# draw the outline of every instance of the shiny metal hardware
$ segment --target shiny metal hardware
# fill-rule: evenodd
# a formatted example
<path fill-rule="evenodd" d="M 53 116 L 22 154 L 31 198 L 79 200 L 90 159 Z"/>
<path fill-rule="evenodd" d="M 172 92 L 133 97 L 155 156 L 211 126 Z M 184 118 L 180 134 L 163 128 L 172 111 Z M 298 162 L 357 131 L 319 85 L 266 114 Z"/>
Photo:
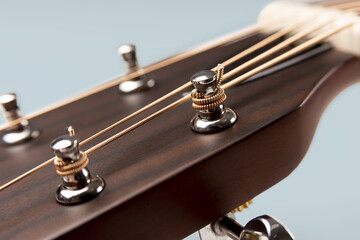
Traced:
<path fill-rule="evenodd" d="M 149 79 L 146 75 L 142 75 L 131 80 L 128 80 L 123 82 L 119 84 L 119 89 L 121 92 L 128 93 L 134 92 L 151 88 L 155 86 L 155 82 L 153 79 Z M 126 64 L 127 70 L 127 74 L 129 74 L 137 71 L 140 69 L 137 58 L 136 53 L 136 46 L 131 44 L 127 44 L 119 47 L 118 52 L 122 57 L 124 61 Z"/>
<path fill-rule="evenodd" d="M 99 195 L 105 189 L 105 182 L 99 175 L 91 175 L 86 166 L 87 162 L 85 162 L 83 169 L 75 164 L 79 164 L 82 165 L 80 161 L 84 160 L 85 157 L 88 162 L 86 154 L 79 150 L 79 143 L 76 136 L 64 135 L 52 141 L 51 147 L 57 158 L 55 161 L 55 167 L 58 159 L 67 166 L 74 165 L 73 172 L 67 173 L 56 171 L 62 177 L 62 183 L 58 187 L 56 194 L 56 201 L 64 205 L 73 205 L 87 201 Z"/>
<path fill-rule="evenodd" d="M 220 226 L 219 220 L 212 223 L 199 230 L 199 236 L 201 240 L 230 240 L 233 239 L 229 237 L 224 231 L 225 230 L 219 229 L 223 226 Z M 229 219 L 233 219 L 235 222 L 235 215 L 232 213 L 230 213 L 225 216 L 229 218 Z"/>
<path fill-rule="evenodd" d="M 35 138 L 39 136 L 40 132 L 31 125 L 28 120 L 24 120 L 19 123 L 5 130 L 5 134 L 2 136 L 2 140 L 5 144 L 12 145 L 24 142 Z M 17 103 L 17 99 L 16 94 L 12 93 L 8 93 L 0 96 L 0 104 L 3 111 L 3 115 L 8 122 L 11 122 L 18 119 L 22 117 L 19 107 Z"/>
<path fill-rule="evenodd" d="M 293 235 L 288 228 L 276 219 L 267 215 L 263 215 L 253 219 L 245 225 L 243 230 L 240 235 L 240 240 L 251 240 L 256 239 L 263 240 L 293 240 L 295 239 Z"/>
<path fill-rule="evenodd" d="M 199 231 L 200 238 L 203 240 L 294 240 L 295 238 L 288 229 L 284 225 L 274 218 L 267 215 L 260 216 L 251 220 L 244 227 L 236 222 L 234 214 L 230 213 L 224 217 L 210 224 L 204 228 Z"/>
<path fill-rule="evenodd" d="M 235 112 L 229 108 L 224 107 L 222 103 L 221 105 L 205 110 L 198 110 L 197 113 L 191 121 L 190 125 L 193 131 L 200 133 L 211 133 L 221 131 L 232 126 L 237 120 L 237 116 Z M 206 97 L 216 94 L 217 88 L 217 76 L 215 72 L 208 70 L 198 72 L 191 77 L 191 81 L 197 91 Z"/>

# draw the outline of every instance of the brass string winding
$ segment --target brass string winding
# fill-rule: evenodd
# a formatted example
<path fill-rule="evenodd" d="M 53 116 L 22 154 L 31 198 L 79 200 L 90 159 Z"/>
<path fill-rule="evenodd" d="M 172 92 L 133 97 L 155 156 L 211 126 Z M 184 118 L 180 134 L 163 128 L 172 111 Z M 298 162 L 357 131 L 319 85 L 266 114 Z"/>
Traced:
<path fill-rule="evenodd" d="M 217 88 L 215 92 L 211 95 L 205 96 L 201 93 L 195 89 L 191 92 L 192 102 L 192 106 L 195 110 L 204 111 L 214 109 L 222 104 L 226 99 L 226 95 L 224 89 L 221 88 L 221 83 L 223 78 L 224 68 L 221 64 L 218 64 L 217 69 Z"/>
<path fill-rule="evenodd" d="M 224 72 L 224 68 L 222 64 L 218 64 L 217 67 L 217 88 L 220 88 L 221 83 L 222 83 Z"/>
<path fill-rule="evenodd" d="M 77 161 L 72 163 L 68 163 L 63 160 L 63 159 L 56 157 L 54 161 L 54 163 L 56 170 L 57 174 L 62 177 L 74 174 L 80 171 L 88 165 L 89 161 L 89 160 L 86 153 L 82 152 L 80 152 L 80 159 Z"/>

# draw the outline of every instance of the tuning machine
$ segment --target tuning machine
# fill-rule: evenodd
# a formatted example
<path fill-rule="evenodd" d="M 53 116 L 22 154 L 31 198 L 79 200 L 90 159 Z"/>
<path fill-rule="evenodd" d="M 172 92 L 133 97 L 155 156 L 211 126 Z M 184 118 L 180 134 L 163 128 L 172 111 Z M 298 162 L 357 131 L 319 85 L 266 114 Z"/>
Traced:
<path fill-rule="evenodd" d="M 72 205 L 88 201 L 100 194 L 105 189 L 105 181 L 100 176 L 91 174 L 87 167 L 89 160 L 86 153 L 79 151 L 79 143 L 74 131 L 70 126 L 69 131 L 70 135 L 64 135 L 56 139 L 51 143 L 51 147 L 56 156 L 54 163 L 57 173 L 62 178 L 62 182 L 59 186 L 56 193 L 56 201 L 64 205 Z"/>
<path fill-rule="evenodd" d="M 149 79 L 147 75 L 141 75 L 139 76 L 134 78 L 130 80 L 125 81 L 119 84 L 119 90 L 124 93 L 130 93 L 139 91 L 154 87 L 155 85 L 155 80 L 151 79 Z M 136 54 L 136 46 L 132 44 L 126 44 L 119 47 L 118 50 L 119 55 L 122 57 L 126 65 L 127 70 L 127 74 L 130 74 L 139 71 L 140 69 Z"/>
<path fill-rule="evenodd" d="M 199 133 L 211 133 L 221 131 L 232 126 L 237 121 L 237 115 L 232 109 L 225 107 L 223 103 L 226 99 L 225 91 L 220 86 L 222 75 L 222 71 L 219 73 L 209 70 L 205 70 L 197 73 L 192 76 L 191 79 L 195 89 L 191 93 L 193 105 L 192 105 L 195 110 L 197 110 L 197 114 L 192 118 L 190 125 L 193 131 Z"/>
<path fill-rule="evenodd" d="M 40 132 L 31 125 L 28 120 L 23 120 L 18 123 L 12 126 L 5 130 L 5 134 L 2 136 L 2 140 L 5 144 L 12 145 L 24 142 L 35 138 L 39 136 Z M 0 104 L 3 111 L 3 114 L 6 120 L 11 123 L 13 121 L 20 119 L 22 116 L 17 102 L 17 98 L 16 94 L 12 93 L 8 93 L 0 96 Z"/>
<path fill-rule="evenodd" d="M 200 239 L 203 240 L 266 240 L 293 240 L 295 239 L 291 232 L 280 222 L 271 216 L 265 215 L 260 216 L 255 218 L 250 221 L 244 226 L 240 225 L 235 219 L 234 213 L 230 213 L 205 227 L 199 231 Z"/>

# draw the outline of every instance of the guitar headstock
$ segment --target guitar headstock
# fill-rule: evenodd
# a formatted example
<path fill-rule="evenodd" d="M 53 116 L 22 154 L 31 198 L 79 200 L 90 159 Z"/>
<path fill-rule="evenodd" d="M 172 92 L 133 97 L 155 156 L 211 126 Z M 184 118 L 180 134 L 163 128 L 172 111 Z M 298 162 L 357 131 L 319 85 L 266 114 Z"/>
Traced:
<path fill-rule="evenodd" d="M 57 204 L 54 195 L 60 179 L 51 165 L 43 168 L 36 173 L 0 192 L 1 211 L 9 218 L 0 227 L 5 237 L 22 237 L 30 234 L 36 237 L 71 237 L 90 233 L 94 237 L 109 237 L 116 232 L 135 239 L 140 235 L 149 234 L 155 239 L 170 237 L 182 237 L 226 213 L 272 186 L 288 175 L 297 166 L 307 150 L 320 114 L 327 103 L 344 85 L 335 81 L 333 70 L 354 57 L 350 55 L 326 48 L 315 54 L 308 52 L 311 56 L 281 69 L 258 77 L 242 85 L 226 90 L 227 98 L 225 104 L 237 114 L 238 120 L 231 128 L 214 134 L 199 134 L 191 130 L 190 122 L 196 113 L 189 101 L 145 124 L 121 138 L 92 153 L 89 157 L 89 170 L 102 176 L 107 184 L 105 190 L 95 199 L 84 204 L 67 207 Z M 54 156 L 49 147 L 52 140 L 64 134 L 67 126 L 73 126 L 80 141 L 85 139 L 189 81 L 194 73 L 211 68 L 267 37 L 264 33 L 253 32 L 212 47 L 160 68 L 147 72 L 148 78 L 157 81 L 154 88 L 128 94 L 120 93 L 118 83 L 30 119 L 32 124 L 41 130 L 41 136 L 22 144 L 11 146 L 0 145 L 2 170 L 0 182 L 4 183 Z M 103 136 L 79 147 L 84 151 L 147 116 L 140 115 Z M 158 110 L 193 90 L 189 86 L 153 109 Z M 256 56 L 252 54 L 228 67 L 239 65 Z M 347 71 L 340 76 L 355 82 Z M 355 64 L 349 66 L 352 72 Z M 151 215 L 156 211 L 156 219 Z M 30 221 L 33 227 L 28 227 Z"/>

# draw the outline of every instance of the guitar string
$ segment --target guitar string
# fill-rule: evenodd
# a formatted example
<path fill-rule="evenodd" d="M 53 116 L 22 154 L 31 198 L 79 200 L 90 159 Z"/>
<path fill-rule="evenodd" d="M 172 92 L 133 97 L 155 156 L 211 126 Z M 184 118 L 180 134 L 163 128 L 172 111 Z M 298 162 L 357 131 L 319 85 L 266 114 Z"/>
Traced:
<path fill-rule="evenodd" d="M 288 51 L 273 59 L 257 67 L 242 75 L 223 85 L 224 89 L 230 88 L 240 83 L 246 79 L 261 71 L 278 63 L 287 59 L 288 58 L 297 54 L 304 50 L 317 44 L 340 31 L 357 23 L 357 20 L 353 20 L 329 30 L 328 30 Z M 192 98 L 189 94 L 164 108 L 156 112 L 133 125 L 123 130 L 109 138 L 85 151 L 85 152 L 89 154 L 95 151 L 108 144 L 129 132 L 139 127 L 149 121 L 155 118 L 165 112 L 176 107 Z M 0 191 L 11 185 L 16 182 L 23 178 L 24 174 L 17 178 L 5 184 L 0 187 Z M 39 169 L 48 164 L 48 162 L 52 162 L 54 158 L 53 158 L 43 163 L 35 168 L 34 169 Z"/>
<path fill-rule="evenodd" d="M 264 70 L 293 56 L 308 48 L 312 47 L 317 44 L 329 37 L 359 22 L 356 18 L 353 20 L 336 27 L 332 29 L 330 29 L 303 43 L 294 48 L 275 58 L 271 60 L 270 60 L 256 68 L 252 70 L 251 70 L 244 74 L 225 84 L 223 86 L 224 89 L 230 88 L 238 84 L 252 76 Z"/>
<path fill-rule="evenodd" d="M 354 7 L 358 7 L 359 5 L 359 1 L 352 1 L 354 2 L 349 2 L 337 4 L 330 7 L 334 7 L 338 9 L 345 10 L 350 9 Z"/>
<path fill-rule="evenodd" d="M 264 46 L 265 46 L 287 34 L 293 31 L 299 26 L 305 23 L 305 21 L 300 21 L 292 26 L 287 27 L 279 31 L 249 48 L 222 63 L 223 65 L 228 65 L 243 57 L 244 57 L 253 52 L 259 49 Z M 113 124 L 105 129 L 90 137 L 79 143 L 80 147 L 81 146 L 110 130 L 130 119 L 167 98 L 171 95 L 173 95 L 178 92 L 191 86 L 190 81 L 188 83 L 174 90 L 168 94 L 157 100 L 151 103 L 143 108 Z M 55 158 L 52 158 L 19 176 L 3 186 L 0 187 L 0 191 L 1 190 L 14 183 L 48 165 L 52 163 Z M 152 116 L 144 121 L 148 121 L 153 118 L 156 116 Z M 268 52 L 269 56 L 272 52 Z M 216 70 L 215 66 L 212 70 Z M 92 152 L 92 149 L 88 151 Z"/>
<path fill-rule="evenodd" d="M 355 2 L 358 0 L 350 0 L 346 1 L 342 0 L 334 0 L 336 1 L 320 2 L 319 5 L 329 7 L 334 7 L 340 5 L 340 6 L 344 4 L 349 3 Z"/>
<path fill-rule="evenodd" d="M 338 4 L 330 5 L 327 7 L 338 9 L 336 10 L 341 10 L 351 12 L 358 13 L 359 15 L 360 11 L 360 1 L 356 0 L 357 1 L 351 1 L 344 3 L 343 1 L 342 4 Z M 347 5 L 344 5 L 345 4 Z"/>
<path fill-rule="evenodd" d="M 233 69 L 225 74 L 224 73 L 223 79 L 225 80 L 233 76 L 243 70 L 244 70 L 255 63 L 256 63 L 262 60 L 276 52 L 277 52 L 292 44 L 306 36 L 327 25 L 328 23 L 328 18 L 327 21 L 319 22 L 321 23 L 312 25 L 304 30 L 299 32 L 291 37 L 285 40 L 267 51 L 255 57 L 243 64 Z"/>
<path fill-rule="evenodd" d="M 360 7 L 360 2 L 357 2 L 357 4 L 352 4 L 354 5 L 341 9 L 338 10 L 345 10 L 351 12 L 359 13 Z M 335 6 L 334 8 L 337 9 L 339 9 Z"/>
<path fill-rule="evenodd" d="M 360 12 L 360 2 L 358 7 L 355 7 L 347 9 L 348 11 L 358 13 Z"/>

